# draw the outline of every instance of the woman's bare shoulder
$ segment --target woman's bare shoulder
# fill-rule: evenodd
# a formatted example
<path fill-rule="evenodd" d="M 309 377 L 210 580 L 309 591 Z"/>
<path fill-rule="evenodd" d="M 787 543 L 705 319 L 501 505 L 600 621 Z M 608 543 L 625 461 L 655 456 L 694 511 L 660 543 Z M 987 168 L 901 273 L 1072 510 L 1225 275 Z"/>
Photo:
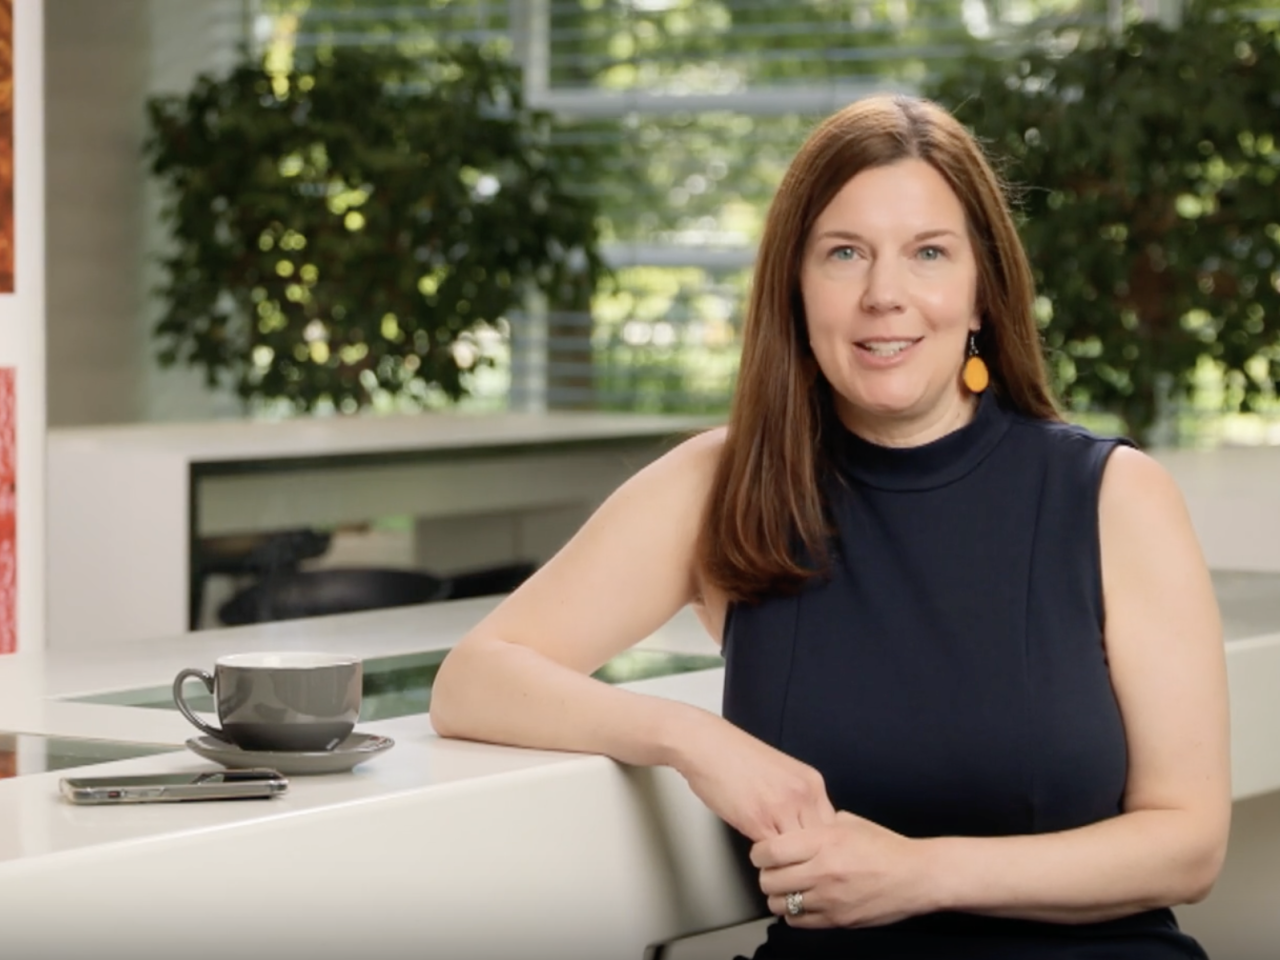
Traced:
<path fill-rule="evenodd" d="M 673 448 L 666 456 L 683 462 L 691 469 L 713 473 L 721 458 L 727 437 L 727 426 L 718 426 L 693 435 Z"/>
<path fill-rule="evenodd" d="M 1102 479 L 1099 501 L 1100 518 L 1104 527 L 1141 529 L 1153 521 L 1186 520 L 1186 510 L 1181 491 L 1167 469 L 1153 457 L 1133 447 L 1119 446 L 1109 455 Z"/>
<path fill-rule="evenodd" d="M 636 474 L 625 486 L 638 487 L 648 496 L 656 495 L 661 498 L 687 499 L 691 507 L 700 511 L 711 488 L 724 446 L 727 428 L 717 427 L 697 434 L 682 441 Z"/>
<path fill-rule="evenodd" d="M 709 430 L 682 441 L 640 469 L 608 497 L 569 541 L 480 625 L 476 632 L 532 647 L 561 663 L 588 672 L 661 626 L 683 606 L 698 600 L 697 540 L 723 442 L 723 431 Z"/>

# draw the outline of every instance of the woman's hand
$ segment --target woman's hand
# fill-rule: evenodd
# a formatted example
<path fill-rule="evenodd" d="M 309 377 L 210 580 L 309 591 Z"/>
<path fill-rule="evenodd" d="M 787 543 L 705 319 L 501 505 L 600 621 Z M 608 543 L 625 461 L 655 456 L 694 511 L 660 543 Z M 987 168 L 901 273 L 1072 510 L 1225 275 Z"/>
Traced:
<path fill-rule="evenodd" d="M 772 913 L 784 918 L 790 926 L 810 928 L 878 926 L 937 909 L 928 896 L 929 869 L 926 863 L 923 842 L 910 839 L 862 818 L 841 810 L 830 823 L 785 833 L 756 843 L 751 850 L 751 861 L 760 871 L 760 884 Z M 786 895 L 794 893 L 802 894 L 803 913 L 792 917 L 787 910 Z"/>
<path fill-rule="evenodd" d="M 704 723 L 689 731 L 681 748 L 682 757 L 673 764 L 707 807 L 754 843 L 802 828 L 817 828 L 834 823 L 835 811 L 828 797 L 822 776 L 816 769 L 777 750 L 722 719 L 708 714 Z"/>

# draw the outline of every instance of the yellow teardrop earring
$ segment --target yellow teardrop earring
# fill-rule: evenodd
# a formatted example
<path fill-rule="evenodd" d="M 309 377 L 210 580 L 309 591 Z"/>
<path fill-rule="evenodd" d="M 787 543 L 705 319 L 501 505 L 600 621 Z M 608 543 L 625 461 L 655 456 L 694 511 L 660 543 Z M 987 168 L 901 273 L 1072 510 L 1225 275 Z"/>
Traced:
<path fill-rule="evenodd" d="M 975 334 L 971 333 L 969 338 L 968 355 L 963 367 L 962 376 L 963 383 L 974 394 L 980 394 L 989 387 L 990 377 L 988 367 L 978 353 Z"/>

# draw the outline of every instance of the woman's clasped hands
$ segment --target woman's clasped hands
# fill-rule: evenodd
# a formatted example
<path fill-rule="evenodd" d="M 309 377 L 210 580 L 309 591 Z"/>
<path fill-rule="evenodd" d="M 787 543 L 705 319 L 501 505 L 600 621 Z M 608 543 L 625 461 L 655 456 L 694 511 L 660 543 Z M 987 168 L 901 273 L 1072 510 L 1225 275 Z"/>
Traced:
<path fill-rule="evenodd" d="M 678 767 L 699 798 L 722 819 L 753 842 L 751 856 L 772 913 L 783 917 L 793 926 L 809 928 L 882 925 L 937 908 L 926 896 L 928 872 L 923 844 L 832 806 L 822 776 L 816 769 L 718 719 L 684 740 L 689 752 Z M 795 914 L 787 910 L 787 895 L 800 893 L 801 913 Z"/>
<path fill-rule="evenodd" d="M 751 849 L 751 862 L 760 872 L 760 887 L 767 896 L 770 911 L 795 927 L 812 928 L 880 926 L 935 909 L 926 894 L 928 871 L 921 842 L 903 836 L 863 818 L 841 811 L 827 823 L 795 829 L 757 841 Z"/>

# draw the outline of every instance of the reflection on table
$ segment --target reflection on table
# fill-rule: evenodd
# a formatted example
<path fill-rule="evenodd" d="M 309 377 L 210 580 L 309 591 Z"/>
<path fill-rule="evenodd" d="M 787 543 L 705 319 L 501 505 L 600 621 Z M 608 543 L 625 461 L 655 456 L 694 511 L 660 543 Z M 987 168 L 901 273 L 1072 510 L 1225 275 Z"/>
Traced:
<path fill-rule="evenodd" d="M 0 780 L 19 776 L 63 770 L 173 751 L 173 746 L 140 744 L 0 732 Z"/>

